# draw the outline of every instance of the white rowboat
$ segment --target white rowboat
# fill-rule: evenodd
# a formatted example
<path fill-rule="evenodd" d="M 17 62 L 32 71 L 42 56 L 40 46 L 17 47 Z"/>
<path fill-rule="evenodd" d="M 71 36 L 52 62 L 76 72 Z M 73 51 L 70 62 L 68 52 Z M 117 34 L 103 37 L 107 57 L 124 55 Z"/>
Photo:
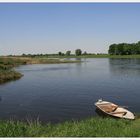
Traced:
<path fill-rule="evenodd" d="M 110 102 L 99 100 L 97 100 L 99 101 L 95 103 L 95 105 L 97 108 L 98 109 L 102 111 L 104 113 L 110 116 L 114 117 L 127 119 L 134 120 L 135 119 L 135 115 L 133 113 L 122 107 Z"/>

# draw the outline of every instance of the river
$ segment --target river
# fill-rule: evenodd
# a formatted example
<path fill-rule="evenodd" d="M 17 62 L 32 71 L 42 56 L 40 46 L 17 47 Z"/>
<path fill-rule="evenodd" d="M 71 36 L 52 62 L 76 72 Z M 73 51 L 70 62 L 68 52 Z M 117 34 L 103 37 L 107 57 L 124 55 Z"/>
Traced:
<path fill-rule="evenodd" d="M 0 85 L 0 119 L 16 119 L 20 120 L 29 119 L 35 119 L 35 121 L 38 117 L 40 121 L 45 122 L 50 122 L 55 123 L 74 119 L 78 120 L 83 119 L 97 115 L 95 111 L 94 103 L 101 98 L 105 100 L 113 102 L 123 106 L 128 106 L 131 111 L 136 113 L 140 113 L 140 59 L 120 59 L 98 58 L 92 58 L 88 59 L 82 59 L 83 63 L 61 64 L 46 64 L 24 65 L 15 69 L 25 75 L 19 80 Z"/>

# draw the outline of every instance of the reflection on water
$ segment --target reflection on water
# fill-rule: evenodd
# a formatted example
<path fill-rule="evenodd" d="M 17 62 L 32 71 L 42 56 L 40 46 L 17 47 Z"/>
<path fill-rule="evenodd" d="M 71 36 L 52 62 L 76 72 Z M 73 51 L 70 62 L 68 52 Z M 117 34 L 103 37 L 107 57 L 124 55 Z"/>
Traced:
<path fill-rule="evenodd" d="M 0 95 L 0 103 L 2 101 L 2 97 Z"/>
<path fill-rule="evenodd" d="M 129 109 L 133 112 L 140 112 L 139 105 L 140 107 L 139 97 L 140 99 L 140 85 L 139 87 L 140 79 L 140 59 L 109 59 L 96 58 L 92 59 L 81 59 L 84 63 L 63 64 L 31 65 L 21 66 L 16 69 L 25 75 L 19 80 L 10 82 L 4 85 L 0 85 L 0 119 L 8 119 L 12 117 L 19 119 L 25 119 L 28 117 L 35 119 L 39 117 L 40 121 L 47 122 L 49 121 L 54 123 L 74 119 L 81 119 L 94 116 L 96 115 L 94 103 L 100 98 L 113 102 L 122 106 L 129 106 Z"/>
<path fill-rule="evenodd" d="M 30 70 L 31 72 L 36 71 L 52 71 L 65 70 L 70 69 L 70 67 L 51 67 L 53 68 L 49 67 L 51 68 L 44 67 L 40 67 L 36 68 L 36 67 L 32 69 L 28 68 L 30 69 L 26 68 L 23 69 L 19 71 L 22 71 L 20 72 L 27 71 L 29 72 Z"/>
<path fill-rule="evenodd" d="M 136 76 L 140 75 L 140 59 L 109 59 L 109 62 L 110 66 L 109 64 L 110 71 L 113 75 L 120 76 L 124 75 L 125 76 L 129 76 L 127 77 L 132 76 Z"/>

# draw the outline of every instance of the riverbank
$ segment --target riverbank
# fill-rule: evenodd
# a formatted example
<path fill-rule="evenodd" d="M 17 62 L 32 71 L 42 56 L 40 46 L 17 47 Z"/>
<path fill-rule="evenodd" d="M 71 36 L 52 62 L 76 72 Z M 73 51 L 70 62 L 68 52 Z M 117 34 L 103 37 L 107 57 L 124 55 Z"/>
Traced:
<path fill-rule="evenodd" d="M 53 64 L 68 63 L 76 63 L 81 61 L 63 60 L 65 59 L 56 59 L 40 58 L 32 58 L 24 57 L 26 58 L 20 57 L 0 57 L 0 84 L 10 81 L 20 79 L 23 75 L 20 73 L 15 71 L 13 68 L 21 65 L 34 64 Z"/>
<path fill-rule="evenodd" d="M 82 61 L 74 60 L 67 60 L 58 58 L 54 58 L 40 57 L 35 58 L 27 57 L 0 57 L 0 69 L 5 69 L 3 70 L 7 69 L 17 66 L 21 65 L 32 64 L 51 64 L 66 63 L 78 63 Z"/>
<path fill-rule="evenodd" d="M 0 137 L 139 137 L 140 135 L 140 119 L 134 120 L 134 121 L 115 119 L 110 118 L 106 118 L 94 117 L 96 118 L 91 118 L 84 120 L 80 121 L 76 121 L 66 122 L 58 124 L 42 124 L 38 121 L 34 122 L 28 121 L 27 123 L 23 122 L 15 121 L 0 121 Z"/>

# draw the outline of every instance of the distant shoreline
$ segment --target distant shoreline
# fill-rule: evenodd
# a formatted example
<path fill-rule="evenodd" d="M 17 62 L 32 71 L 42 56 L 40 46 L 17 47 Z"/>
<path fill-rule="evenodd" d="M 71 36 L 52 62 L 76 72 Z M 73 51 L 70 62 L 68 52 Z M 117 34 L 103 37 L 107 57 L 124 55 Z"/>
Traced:
<path fill-rule="evenodd" d="M 69 56 L 48 56 L 48 58 L 140 58 L 140 55 L 114 55 L 104 54 L 100 54 L 98 55 L 83 55 L 77 56 L 73 55 Z"/>
<path fill-rule="evenodd" d="M 117 55 L 103 54 L 97 54 L 83 55 L 75 56 L 77 55 L 72 55 L 68 56 L 64 55 L 65 56 L 53 55 L 49 54 L 48 56 L 42 56 L 36 55 L 35 57 L 31 56 L 33 55 L 29 56 L 28 55 L 23 57 L 22 55 L 20 56 L 0 56 L 0 58 L 15 58 L 24 59 L 28 60 L 26 59 L 30 59 L 32 58 L 37 60 L 38 59 L 42 59 L 40 58 L 45 59 L 43 58 L 47 59 L 48 57 L 48 61 L 50 59 L 54 59 L 58 62 L 56 63 L 59 63 L 56 58 L 59 58 L 57 59 L 62 58 L 140 58 L 140 54 L 130 55 Z"/>

